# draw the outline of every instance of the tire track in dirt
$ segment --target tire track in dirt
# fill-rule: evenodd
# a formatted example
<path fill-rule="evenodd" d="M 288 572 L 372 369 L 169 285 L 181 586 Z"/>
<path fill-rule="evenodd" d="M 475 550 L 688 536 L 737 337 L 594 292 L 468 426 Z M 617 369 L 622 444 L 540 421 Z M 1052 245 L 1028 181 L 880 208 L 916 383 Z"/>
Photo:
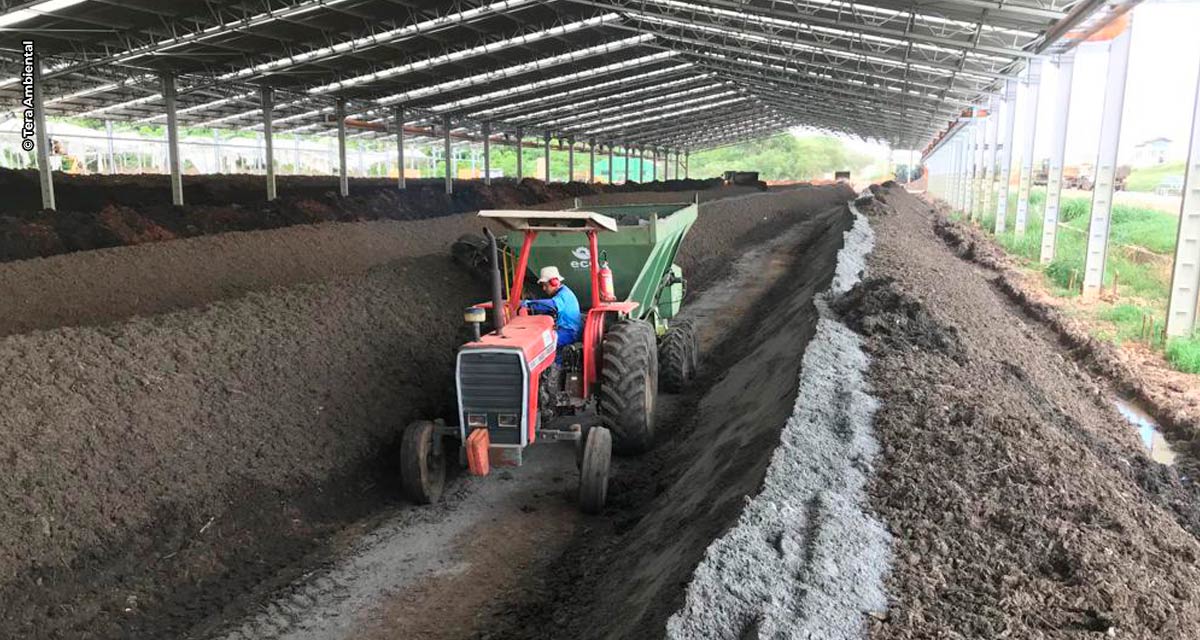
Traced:
<path fill-rule="evenodd" d="M 793 408 L 802 355 L 815 330 L 817 314 L 811 298 L 829 286 L 849 216 L 844 205 L 837 205 L 814 219 L 789 252 L 792 259 L 757 303 L 735 304 L 724 324 L 704 362 L 702 379 L 675 405 L 672 418 L 660 424 L 666 437 L 650 455 L 623 461 L 610 491 L 609 521 L 595 522 L 579 534 L 559 561 L 532 585 L 538 596 L 505 604 L 502 612 L 487 619 L 473 638 L 537 639 L 654 638 L 663 636 L 667 618 L 682 605 L 686 586 L 709 544 L 737 519 L 746 498 L 758 490 L 782 428 Z"/>

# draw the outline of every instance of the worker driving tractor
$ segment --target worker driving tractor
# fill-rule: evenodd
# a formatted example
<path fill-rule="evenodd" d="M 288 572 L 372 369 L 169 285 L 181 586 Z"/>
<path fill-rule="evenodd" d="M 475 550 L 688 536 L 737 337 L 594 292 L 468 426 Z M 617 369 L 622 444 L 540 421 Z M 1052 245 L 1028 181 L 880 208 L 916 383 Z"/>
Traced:
<path fill-rule="evenodd" d="M 565 285 L 565 281 L 556 266 L 548 266 L 541 269 L 538 282 L 547 298 L 539 300 L 525 300 L 520 304 L 534 314 L 550 315 L 555 318 L 557 345 L 559 350 L 580 340 L 583 323 L 579 301 L 571 289 Z"/>

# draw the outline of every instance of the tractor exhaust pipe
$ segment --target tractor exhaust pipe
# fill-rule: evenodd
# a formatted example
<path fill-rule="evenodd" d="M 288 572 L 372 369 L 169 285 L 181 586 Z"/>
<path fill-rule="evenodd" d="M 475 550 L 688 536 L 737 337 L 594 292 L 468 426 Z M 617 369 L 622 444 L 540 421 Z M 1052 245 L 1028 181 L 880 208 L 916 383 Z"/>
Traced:
<path fill-rule="evenodd" d="M 488 243 L 489 257 L 491 272 L 494 327 L 497 332 L 501 331 L 505 325 L 502 292 L 502 279 L 499 260 L 497 240 L 490 228 L 484 227 L 483 231 Z"/>

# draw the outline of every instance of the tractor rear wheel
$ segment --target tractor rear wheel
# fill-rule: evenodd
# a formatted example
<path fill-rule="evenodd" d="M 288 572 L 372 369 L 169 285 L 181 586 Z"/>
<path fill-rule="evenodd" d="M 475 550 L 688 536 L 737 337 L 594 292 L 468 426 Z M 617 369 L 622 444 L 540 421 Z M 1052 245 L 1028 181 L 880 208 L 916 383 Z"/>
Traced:
<path fill-rule="evenodd" d="M 658 347 L 658 357 L 660 368 L 659 382 L 662 389 L 671 393 L 680 393 L 696 377 L 698 366 L 698 345 L 692 324 L 688 321 L 678 321 L 670 326 Z"/>
<path fill-rule="evenodd" d="M 620 454 L 637 454 L 648 450 L 653 443 L 655 410 L 658 381 L 658 366 L 654 330 L 651 325 L 643 321 L 623 320 L 608 328 L 603 338 L 601 368 L 599 379 L 599 412 L 602 426 L 611 431 L 614 450 Z"/>
<path fill-rule="evenodd" d="M 404 493 L 407 498 L 416 504 L 430 504 L 440 500 L 445 482 L 445 461 L 444 454 L 434 446 L 437 433 L 435 423 L 428 421 L 415 421 L 407 426 L 402 435 L 400 455 L 401 480 Z"/>
<path fill-rule="evenodd" d="M 598 514 L 606 504 L 609 472 L 613 445 L 611 432 L 603 427 L 593 427 L 587 431 L 583 448 L 582 461 L 580 465 L 579 502 L 581 510 L 588 514 Z"/>

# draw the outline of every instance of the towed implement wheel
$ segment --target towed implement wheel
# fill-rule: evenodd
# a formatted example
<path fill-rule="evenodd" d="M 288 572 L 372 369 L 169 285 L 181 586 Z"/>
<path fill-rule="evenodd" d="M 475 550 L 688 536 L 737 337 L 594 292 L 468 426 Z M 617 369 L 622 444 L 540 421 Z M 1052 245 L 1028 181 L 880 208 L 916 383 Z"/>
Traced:
<path fill-rule="evenodd" d="M 604 334 L 599 382 L 599 412 L 602 425 L 611 432 L 614 450 L 620 454 L 637 454 L 648 450 L 653 444 L 654 418 L 658 381 L 658 361 L 653 328 L 649 323 L 633 320 L 625 320 L 613 324 Z"/>
<path fill-rule="evenodd" d="M 695 377 L 698 370 L 698 345 L 692 324 L 687 321 L 680 321 L 672 324 L 664 336 L 658 348 L 658 357 L 660 368 L 659 382 L 663 390 L 672 393 L 682 392 Z"/>
<path fill-rule="evenodd" d="M 489 273 L 488 241 L 480 235 L 469 233 L 461 235 L 451 246 L 451 255 L 454 261 L 476 276 L 486 277 Z"/>
<path fill-rule="evenodd" d="M 401 481 L 405 497 L 417 504 L 430 504 L 440 500 L 445 482 L 445 462 L 444 453 L 434 446 L 437 433 L 435 423 L 428 421 L 415 421 L 406 427 L 402 436 L 400 455 Z"/>
<path fill-rule="evenodd" d="M 579 499 L 580 508 L 584 513 L 597 514 L 602 510 L 606 502 L 613 441 L 609 430 L 602 427 L 593 427 L 587 431 L 582 449 L 582 461 L 580 466 Z"/>

